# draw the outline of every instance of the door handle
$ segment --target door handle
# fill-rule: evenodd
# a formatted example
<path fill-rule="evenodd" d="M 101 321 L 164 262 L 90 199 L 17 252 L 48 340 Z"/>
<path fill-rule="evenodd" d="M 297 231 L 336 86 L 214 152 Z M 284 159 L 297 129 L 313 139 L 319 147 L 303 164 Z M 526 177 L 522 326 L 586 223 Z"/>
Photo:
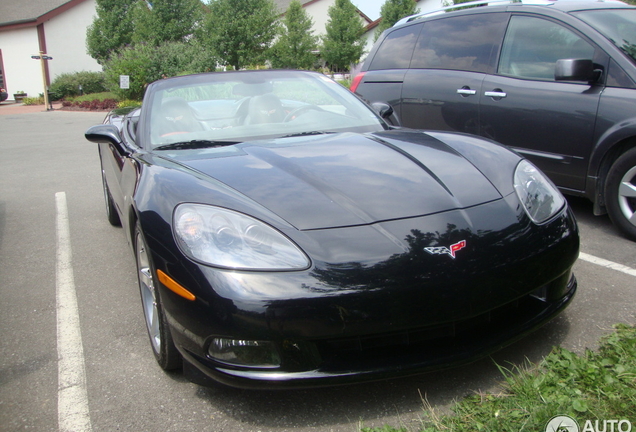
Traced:
<path fill-rule="evenodd" d="M 473 90 L 466 86 L 463 87 L 457 90 L 457 94 L 459 94 L 463 96 L 475 95 L 477 92 L 476 90 Z"/>
<path fill-rule="evenodd" d="M 487 91 L 483 94 L 487 97 L 497 98 L 499 99 L 504 98 L 508 95 L 500 89 L 495 89 L 492 91 Z"/>

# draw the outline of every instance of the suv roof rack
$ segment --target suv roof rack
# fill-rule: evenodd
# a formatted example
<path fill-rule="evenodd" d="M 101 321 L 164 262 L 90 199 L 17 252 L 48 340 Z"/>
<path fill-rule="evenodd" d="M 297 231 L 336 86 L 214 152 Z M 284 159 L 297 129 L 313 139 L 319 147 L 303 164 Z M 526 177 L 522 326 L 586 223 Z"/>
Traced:
<path fill-rule="evenodd" d="M 403 18 L 393 25 L 396 26 L 422 18 L 439 14 L 448 11 L 460 8 L 476 6 L 480 6 L 514 4 L 541 5 L 550 5 L 555 3 L 555 1 L 547 0 L 477 0 L 475 1 L 455 4 L 431 11 L 420 13 Z"/>

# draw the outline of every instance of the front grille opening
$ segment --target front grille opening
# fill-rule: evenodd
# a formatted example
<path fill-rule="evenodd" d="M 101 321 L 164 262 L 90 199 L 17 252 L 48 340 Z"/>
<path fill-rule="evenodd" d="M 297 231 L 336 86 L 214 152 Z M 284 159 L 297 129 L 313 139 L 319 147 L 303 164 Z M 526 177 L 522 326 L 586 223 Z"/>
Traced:
<path fill-rule="evenodd" d="M 339 368 L 347 365 L 354 368 L 375 367 L 390 360 L 394 364 L 399 357 L 411 357 L 418 362 L 426 362 L 426 358 L 435 359 L 457 356 L 459 352 L 477 349 L 489 340 L 499 339 L 504 335 L 520 331 L 514 329 L 524 329 L 524 325 L 543 313 L 549 305 L 542 297 L 543 291 L 538 290 L 527 296 L 485 313 L 467 319 L 450 322 L 441 325 L 379 335 L 314 341 L 326 369 Z"/>

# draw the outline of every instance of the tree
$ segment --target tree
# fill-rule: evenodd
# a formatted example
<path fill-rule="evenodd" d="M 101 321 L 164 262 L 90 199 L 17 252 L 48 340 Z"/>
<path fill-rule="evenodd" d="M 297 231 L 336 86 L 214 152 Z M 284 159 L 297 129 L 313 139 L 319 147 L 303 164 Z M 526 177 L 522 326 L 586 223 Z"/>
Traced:
<path fill-rule="evenodd" d="M 386 0 L 386 2 L 382 5 L 380 13 L 381 19 L 375 31 L 375 39 L 376 41 L 383 31 L 393 26 L 400 19 L 417 13 L 415 0 Z"/>
<path fill-rule="evenodd" d="M 97 16 L 87 30 L 86 42 L 87 46 L 87 53 L 101 64 L 116 50 L 132 42 L 133 26 L 132 14 L 130 13 L 136 0 L 96 0 L 96 8 Z"/>
<path fill-rule="evenodd" d="M 204 24 L 200 36 L 206 46 L 216 54 L 223 64 L 231 66 L 237 70 L 248 65 L 256 65 L 265 61 L 265 55 L 278 31 L 278 13 L 275 5 L 272 0 L 215 0 L 209 4 L 210 11 L 204 20 Z"/>
<path fill-rule="evenodd" d="M 358 62 L 364 51 L 364 39 L 363 41 L 364 27 L 362 21 L 355 7 L 350 0 L 336 0 L 334 5 L 330 6 L 328 10 L 329 19 L 326 25 L 326 34 L 323 39 L 322 56 L 324 60 L 328 63 L 332 71 L 341 71 L 348 70 L 351 64 Z"/>
<path fill-rule="evenodd" d="M 203 3 L 199 0 L 154 0 L 150 2 L 146 0 L 137 0 L 133 10 L 134 30 L 132 39 L 133 43 L 146 43 L 157 45 L 168 42 L 178 42 L 185 41 L 191 36 L 203 17 Z"/>
<path fill-rule="evenodd" d="M 312 52 L 317 50 L 318 42 L 318 38 L 312 34 L 312 29 L 313 23 L 311 19 L 303 8 L 299 0 L 293 0 L 290 4 L 285 16 L 284 25 L 281 29 L 281 33 L 279 38 L 272 48 L 272 67 L 279 68 L 310 69 L 316 63 L 316 55 Z"/>
<path fill-rule="evenodd" d="M 203 3 L 199 0 L 96 0 L 96 6 L 97 16 L 87 31 L 87 50 L 90 55 L 103 65 L 113 53 L 131 44 L 147 43 L 155 46 L 168 42 L 175 42 L 186 41 L 192 34 L 201 21 L 203 14 Z"/>

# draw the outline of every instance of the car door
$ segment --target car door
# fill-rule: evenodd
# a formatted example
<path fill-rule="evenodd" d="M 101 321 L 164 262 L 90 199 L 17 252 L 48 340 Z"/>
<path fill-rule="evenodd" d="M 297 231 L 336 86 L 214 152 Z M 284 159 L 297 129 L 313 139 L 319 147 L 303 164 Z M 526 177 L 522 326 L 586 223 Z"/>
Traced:
<path fill-rule="evenodd" d="M 138 150 L 135 142 L 136 126 L 139 119 L 137 111 L 136 115 L 131 116 L 124 118 L 120 130 L 122 141 L 117 145 L 110 143 L 100 143 L 99 148 L 103 174 L 114 204 L 118 208 L 120 215 L 126 204 L 126 197 L 131 195 L 130 184 L 134 184 L 137 170 L 133 161 L 131 155 Z"/>
<path fill-rule="evenodd" d="M 458 131 L 475 134 L 479 132 L 479 101 L 482 82 L 486 74 L 494 72 L 497 55 L 509 14 L 501 13 L 480 13 L 433 20 L 425 22 L 415 47 L 409 70 L 405 75 L 401 98 L 401 119 L 404 126 L 415 128 Z"/>
<path fill-rule="evenodd" d="M 580 191 L 584 190 L 590 151 L 593 141 L 596 116 L 603 85 L 592 83 L 555 81 L 555 68 L 557 59 L 590 59 L 601 61 L 602 53 L 582 35 L 562 23 L 542 17 L 526 15 L 512 15 L 503 44 L 496 74 L 489 75 L 484 79 L 480 96 L 480 135 L 488 137 L 513 148 L 537 164 L 559 187 Z"/>

